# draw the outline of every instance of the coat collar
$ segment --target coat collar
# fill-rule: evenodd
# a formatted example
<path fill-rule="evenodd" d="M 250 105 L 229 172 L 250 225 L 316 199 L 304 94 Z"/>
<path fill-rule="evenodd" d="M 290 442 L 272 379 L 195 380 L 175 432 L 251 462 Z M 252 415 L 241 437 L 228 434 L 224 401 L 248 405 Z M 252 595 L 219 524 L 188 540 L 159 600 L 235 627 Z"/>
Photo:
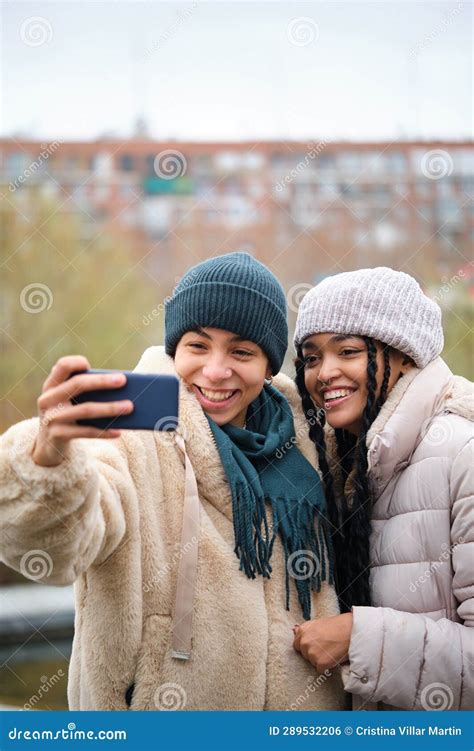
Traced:
<path fill-rule="evenodd" d="M 208 421 L 195 395 L 184 383 L 180 380 L 179 405 L 179 429 L 185 441 L 187 453 L 194 468 L 200 493 L 232 521 L 232 502 L 230 489 Z M 315 466 L 315 449 L 308 435 L 308 425 L 301 407 L 301 402 L 294 382 L 287 376 L 281 373 L 273 379 L 273 385 L 285 396 L 293 412 L 296 440 L 296 444 L 307 460 Z M 166 354 L 163 346 L 152 346 L 143 353 L 134 371 L 142 373 L 176 374 L 173 359 Z M 161 441 L 160 435 L 156 435 L 154 440 Z"/>
<path fill-rule="evenodd" d="M 194 393 L 180 380 L 179 393 L 179 431 L 185 442 L 187 452 L 195 473 L 200 495 L 210 501 L 223 513 L 230 519 L 232 518 L 232 507 L 230 491 L 215 442 L 206 417 Z M 177 375 L 172 358 L 166 354 L 163 346 L 152 346 L 143 353 L 136 367 L 134 372 Z M 162 440 L 160 435 L 156 433 L 155 440 L 159 444 Z"/>
<path fill-rule="evenodd" d="M 445 412 L 454 411 L 453 392 L 458 386 L 457 382 L 466 380 L 456 378 L 442 359 L 438 357 L 423 369 L 414 368 L 404 375 L 395 385 L 377 417 L 367 433 L 368 465 L 371 480 L 376 496 L 380 494 L 395 472 L 407 466 L 415 449 L 426 433 L 429 423 L 434 416 Z"/>
<path fill-rule="evenodd" d="M 444 361 L 439 357 L 423 369 L 414 368 L 406 373 L 394 386 L 380 412 L 370 428 L 367 437 L 369 477 L 372 491 L 375 498 L 379 497 L 395 472 L 407 466 L 414 451 L 426 433 L 431 420 L 435 415 L 450 413 L 457 414 L 471 420 L 474 419 L 473 385 L 466 379 L 458 376 L 454 376 Z M 337 446 L 333 429 L 327 426 L 325 430 L 328 458 L 336 486 L 342 493 L 342 487 L 337 458 Z M 346 485 L 346 495 L 350 493 L 353 486 L 352 474 Z"/>

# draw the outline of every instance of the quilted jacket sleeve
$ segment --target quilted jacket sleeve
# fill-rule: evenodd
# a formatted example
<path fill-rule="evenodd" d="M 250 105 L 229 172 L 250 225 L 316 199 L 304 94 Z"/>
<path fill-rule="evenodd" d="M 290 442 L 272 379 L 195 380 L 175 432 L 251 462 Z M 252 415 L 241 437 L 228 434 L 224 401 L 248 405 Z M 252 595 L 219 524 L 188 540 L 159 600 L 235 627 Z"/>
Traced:
<path fill-rule="evenodd" d="M 36 417 L 13 425 L 0 438 L 0 558 L 6 565 L 39 582 L 61 586 L 70 584 L 92 565 L 101 563 L 117 548 L 125 533 L 124 499 L 133 497 L 135 489 L 129 473 L 126 455 L 119 447 L 122 440 L 76 439 L 69 444 L 66 457 L 57 467 L 43 467 L 35 464 L 31 456 L 40 422 Z"/>
<path fill-rule="evenodd" d="M 354 622 L 349 652 L 350 668 L 345 673 L 345 689 L 368 702 L 381 702 L 404 709 L 441 709 L 474 710 L 474 495 L 472 466 L 473 442 L 469 441 L 454 460 L 451 472 L 452 522 L 451 527 L 451 542 L 453 546 L 453 592 L 458 604 L 457 611 L 461 624 L 445 619 L 435 621 L 422 615 L 402 612 L 389 608 L 353 607 Z"/>

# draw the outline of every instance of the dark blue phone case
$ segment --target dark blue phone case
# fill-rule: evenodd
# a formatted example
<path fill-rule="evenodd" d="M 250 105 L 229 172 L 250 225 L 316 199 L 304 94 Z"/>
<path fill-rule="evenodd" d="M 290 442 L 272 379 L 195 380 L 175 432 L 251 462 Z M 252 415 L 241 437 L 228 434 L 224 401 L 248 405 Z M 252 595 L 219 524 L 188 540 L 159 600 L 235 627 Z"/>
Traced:
<path fill-rule="evenodd" d="M 134 404 L 134 410 L 129 414 L 117 415 L 113 417 L 94 418 L 77 420 L 77 425 L 91 426 L 103 429 L 113 428 L 135 430 L 162 430 L 167 431 L 176 430 L 178 423 L 179 381 L 177 377 L 171 375 L 151 374 L 142 374 L 129 371 L 90 369 L 92 370 L 77 371 L 69 376 L 85 373 L 124 373 L 128 379 L 123 387 L 110 389 L 100 389 L 83 392 L 71 398 L 71 403 L 76 404 L 87 402 L 101 402 L 131 400 Z"/>

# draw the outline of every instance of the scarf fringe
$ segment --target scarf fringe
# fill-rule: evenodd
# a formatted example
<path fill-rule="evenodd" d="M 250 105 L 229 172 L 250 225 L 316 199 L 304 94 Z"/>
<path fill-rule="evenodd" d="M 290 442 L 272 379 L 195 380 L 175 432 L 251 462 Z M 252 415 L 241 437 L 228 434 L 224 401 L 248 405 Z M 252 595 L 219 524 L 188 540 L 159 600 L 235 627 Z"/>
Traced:
<path fill-rule="evenodd" d="M 273 568 L 270 564 L 271 555 L 275 534 L 270 540 L 270 534 L 264 499 L 258 498 L 252 515 L 252 505 L 253 499 L 248 486 L 242 483 L 237 483 L 237 491 L 232 500 L 233 504 L 234 533 L 235 543 L 234 551 L 240 561 L 240 569 L 250 578 L 255 579 L 257 573 L 269 579 Z"/>
<path fill-rule="evenodd" d="M 266 386 L 261 394 L 249 407 L 247 414 L 247 431 L 230 424 L 220 427 L 208 418 L 232 492 L 235 553 L 239 560 L 239 566 L 248 578 L 255 579 L 258 574 L 269 579 L 272 573 L 271 558 L 276 537 L 281 537 L 285 559 L 286 610 L 290 607 L 290 577 L 294 579 L 299 602 L 305 619 L 311 619 L 311 591 L 320 591 L 322 580 L 332 583 L 333 573 L 332 550 L 325 517 L 326 505 L 322 484 L 316 471 L 295 445 L 295 431 L 291 409 L 283 396 L 271 386 Z M 270 532 L 267 502 L 271 507 L 273 530 Z"/>
<path fill-rule="evenodd" d="M 298 502 L 298 509 L 296 524 L 288 507 L 294 500 L 282 498 L 271 499 L 273 515 L 273 536 L 270 535 L 264 499 L 258 497 L 252 521 L 248 517 L 250 495 L 247 487 L 239 482 L 238 491 L 233 501 L 235 544 L 234 551 L 240 561 L 240 568 L 249 578 L 256 579 L 256 573 L 270 579 L 272 568 L 270 561 L 276 536 L 280 534 L 284 550 L 285 564 L 285 576 L 286 610 L 290 609 L 290 577 L 294 579 L 299 601 L 305 621 L 311 619 L 311 591 L 320 592 L 322 581 L 334 582 L 325 520 L 318 507 L 306 498 Z"/>
<path fill-rule="evenodd" d="M 294 579 L 299 601 L 305 620 L 309 620 L 311 616 L 311 591 L 319 592 L 323 581 L 333 584 L 333 576 L 331 554 L 328 544 L 327 523 L 318 506 L 306 497 L 299 502 L 296 525 L 288 516 L 288 500 L 279 498 L 273 501 L 274 522 L 275 532 L 279 532 L 282 538 L 285 557 L 286 610 L 289 610 L 290 594 L 290 577 Z"/>
<path fill-rule="evenodd" d="M 306 498 L 298 502 L 295 525 L 293 515 L 289 513 L 290 504 L 296 502 L 285 498 L 275 498 L 271 500 L 273 515 L 273 535 L 270 534 L 265 506 L 265 499 L 258 497 L 252 520 L 251 513 L 250 494 L 245 485 L 239 483 L 238 491 L 233 499 L 233 509 L 235 544 L 234 551 L 240 561 L 240 569 L 251 579 L 255 579 L 257 574 L 269 579 L 272 573 L 271 558 L 276 537 L 280 533 L 285 557 L 285 608 L 290 610 L 290 577 L 294 579 L 299 602 L 305 620 L 311 619 L 311 590 L 319 593 L 323 580 L 333 585 L 334 575 L 330 545 L 330 537 L 327 533 L 327 521 L 319 509 Z"/>
<path fill-rule="evenodd" d="M 269 580 L 272 572 L 271 558 L 276 537 L 280 533 L 285 557 L 285 608 L 290 610 L 290 578 L 294 579 L 299 602 L 305 620 L 311 619 L 311 591 L 319 592 L 323 581 L 333 584 L 332 556 L 328 550 L 330 537 L 326 531 L 327 522 L 319 508 L 306 498 L 297 502 L 296 525 L 293 514 L 289 512 L 291 504 L 296 501 L 286 498 L 271 498 L 273 517 L 273 535 L 270 535 L 264 497 L 258 499 L 251 519 L 251 495 L 247 485 L 238 482 L 237 493 L 232 497 L 233 509 L 235 544 L 234 551 L 240 562 L 240 569 L 251 579 L 255 579 L 258 573 Z"/>

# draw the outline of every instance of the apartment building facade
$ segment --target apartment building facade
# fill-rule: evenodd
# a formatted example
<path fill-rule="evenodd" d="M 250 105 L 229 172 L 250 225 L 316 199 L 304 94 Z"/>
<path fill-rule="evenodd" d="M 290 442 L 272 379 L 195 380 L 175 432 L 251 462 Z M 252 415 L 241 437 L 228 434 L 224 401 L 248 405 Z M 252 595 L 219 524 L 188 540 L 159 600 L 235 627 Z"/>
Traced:
<path fill-rule="evenodd" d="M 446 275 L 466 265 L 474 237 L 474 144 L 470 142 L 417 142 L 353 143 L 320 141 L 220 143 L 159 142 L 143 138 L 126 140 L 102 139 L 92 142 L 40 142 L 8 137 L 0 140 L 0 178 L 4 199 L 27 215 L 34 211 L 38 195 L 55 204 L 57 211 L 79 215 L 82 241 L 86 245 L 97 233 L 110 232 L 129 236 L 145 259 L 150 274 L 178 275 L 197 259 L 238 248 L 249 250 L 287 276 L 307 274 L 309 284 L 324 274 L 377 263 L 392 265 L 418 275 L 427 265 Z"/>

